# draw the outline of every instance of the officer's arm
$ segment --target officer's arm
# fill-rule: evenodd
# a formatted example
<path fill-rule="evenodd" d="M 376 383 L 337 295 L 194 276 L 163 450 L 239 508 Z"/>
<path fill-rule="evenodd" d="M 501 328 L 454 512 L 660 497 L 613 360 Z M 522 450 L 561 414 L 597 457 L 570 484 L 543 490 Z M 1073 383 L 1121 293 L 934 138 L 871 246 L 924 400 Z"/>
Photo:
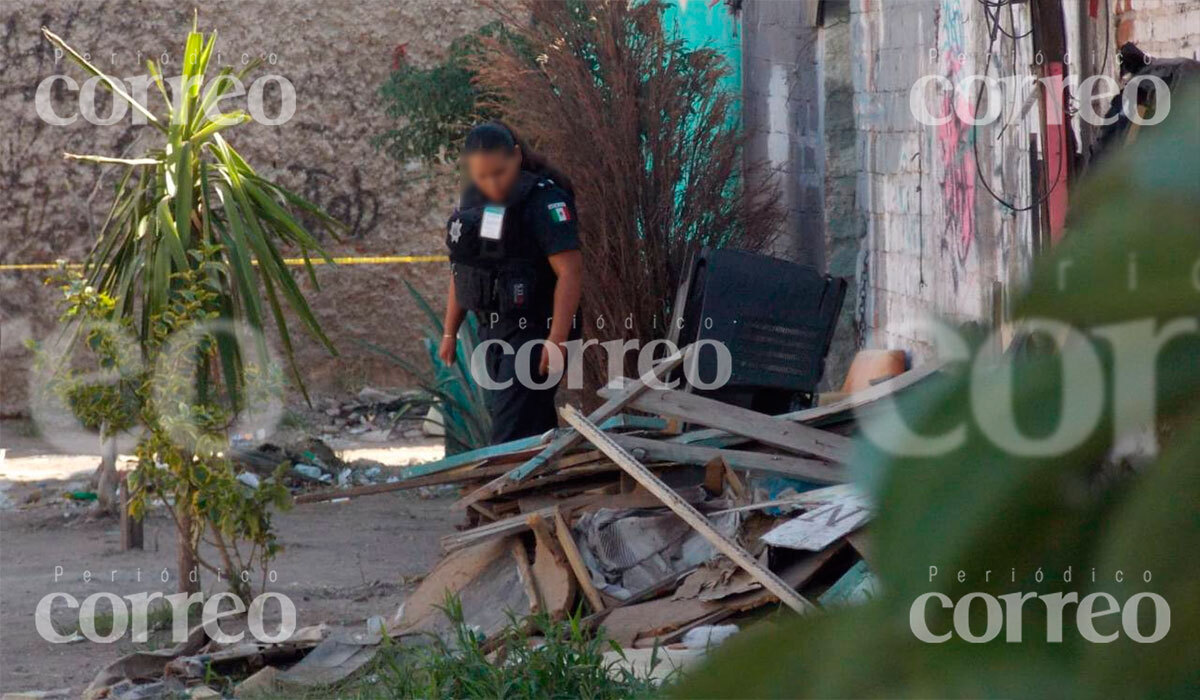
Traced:
<path fill-rule="evenodd" d="M 548 341 L 558 343 L 566 342 L 574 316 L 578 308 L 581 295 L 582 266 L 582 253 L 576 249 L 561 252 L 548 256 L 548 261 L 557 277 L 554 294 L 553 315 Z"/>
<path fill-rule="evenodd" d="M 446 307 L 443 324 L 443 338 L 456 336 L 458 330 L 465 317 L 466 312 L 459 304 L 457 300 L 453 275 L 450 280 Z"/>

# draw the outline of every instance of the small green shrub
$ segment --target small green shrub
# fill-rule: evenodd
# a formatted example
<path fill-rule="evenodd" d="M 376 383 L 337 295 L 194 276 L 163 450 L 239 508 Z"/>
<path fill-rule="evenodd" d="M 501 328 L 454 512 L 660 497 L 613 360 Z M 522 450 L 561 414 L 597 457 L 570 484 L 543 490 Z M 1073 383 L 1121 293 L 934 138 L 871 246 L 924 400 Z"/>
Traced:
<path fill-rule="evenodd" d="M 499 27 L 498 23 L 492 23 L 452 41 L 446 60 L 429 68 L 421 68 L 399 55 L 395 68 L 379 91 L 389 118 L 396 120 L 396 126 L 374 138 L 374 144 L 399 161 L 418 159 L 426 164 L 440 163 L 455 156 L 456 149 L 474 122 L 495 117 L 494 113 L 478 106 L 480 91 L 474 83 L 474 72 L 469 66 L 469 59 L 476 51 L 482 37 L 495 35 Z"/>
<path fill-rule="evenodd" d="M 470 698 L 624 698 L 656 694 L 659 687 L 656 681 L 605 661 L 604 654 L 612 643 L 585 630 L 578 614 L 557 622 L 544 613 L 513 620 L 492 640 L 484 640 L 464 621 L 460 602 L 450 597 L 443 610 L 456 627 L 453 641 L 437 639 L 426 645 L 406 648 L 388 641 L 377 660 L 373 674 L 367 674 L 368 683 L 354 689 L 361 697 Z"/>

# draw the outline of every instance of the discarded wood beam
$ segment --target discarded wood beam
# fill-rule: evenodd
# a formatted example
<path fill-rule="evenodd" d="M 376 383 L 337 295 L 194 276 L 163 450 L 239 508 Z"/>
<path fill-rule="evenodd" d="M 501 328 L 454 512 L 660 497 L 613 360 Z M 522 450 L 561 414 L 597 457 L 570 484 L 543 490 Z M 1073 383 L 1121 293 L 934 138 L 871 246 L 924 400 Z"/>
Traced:
<path fill-rule="evenodd" d="M 400 472 L 401 479 L 409 479 L 445 471 L 498 457 L 508 456 L 537 447 L 549 441 L 556 431 L 548 431 L 547 433 L 480 448 L 448 456 L 438 460 L 408 467 Z M 619 414 L 606 420 L 602 425 L 603 429 L 632 428 L 648 430 L 664 429 L 667 422 L 656 417 Z"/>
<path fill-rule="evenodd" d="M 565 565 L 567 561 L 566 555 L 557 539 L 554 535 L 542 514 L 538 512 L 533 512 L 526 515 L 526 520 L 529 527 L 533 532 L 539 545 L 545 548 L 555 560 Z"/>
<path fill-rule="evenodd" d="M 775 420 L 784 420 L 816 426 L 834 422 L 840 416 L 868 406 L 915 384 L 944 369 L 946 363 L 934 362 L 911 370 L 851 395 L 840 401 L 824 406 L 810 408 L 774 416 Z M 705 444 L 717 446 L 726 446 L 744 443 L 745 439 L 720 429 L 711 428 L 690 432 L 671 438 L 671 442 L 690 444 Z"/>
<path fill-rule="evenodd" d="M 848 480 L 843 467 L 820 460 L 786 455 L 769 454 L 740 450 L 721 449 L 699 445 L 688 445 L 627 435 L 615 435 L 610 438 L 626 450 L 647 461 L 662 461 L 703 466 L 715 458 L 721 457 L 730 467 L 770 472 L 818 484 L 839 484 Z"/>
<path fill-rule="evenodd" d="M 578 433 L 568 430 L 555 437 L 542 452 L 518 467 L 469 494 L 453 504 L 452 509 L 463 510 L 472 503 L 493 495 L 498 488 L 506 483 L 519 482 L 580 441 Z M 589 414 L 590 423 L 599 423 L 612 417 L 623 409 L 629 402 L 648 389 L 651 382 L 655 382 L 680 365 L 691 352 L 691 345 L 687 348 L 680 349 L 657 364 L 631 385 L 624 386 L 621 391 Z"/>
<path fill-rule="evenodd" d="M 570 566 L 594 613 L 603 611 L 606 607 L 598 591 L 591 580 L 590 571 L 586 566 L 572 534 L 570 528 L 559 509 L 555 506 L 554 511 L 555 533 Z"/>
<path fill-rule="evenodd" d="M 544 517 L 552 515 L 552 508 L 547 507 L 528 513 L 522 513 L 461 532 L 443 536 L 440 540 L 443 551 L 448 553 L 477 543 L 484 540 L 506 536 L 527 531 L 531 528 L 527 519 L 534 514 Z"/>
<path fill-rule="evenodd" d="M 694 394 L 673 390 L 643 392 L 632 400 L 631 405 L 636 409 L 714 428 L 792 452 L 817 456 L 836 462 L 848 463 L 852 450 L 852 443 L 849 438 L 783 418 L 775 417 Z M 599 392 L 602 397 L 614 395 L 612 389 L 603 389 Z"/>
<path fill-rule="evenodd" d="M 374 484 L 344 489 L 328 489 L 301 494 L 294 497 L 293 502 L 297 504 L 318 502 L 391 492 L 421 487 L 456 483 L 492 477 L 507 472 L 508 465 L 474 468 L 469 464 L 452 471 L 436 473 L 389 483 Z"/>
<path fill-rule="evenodd" d="M 520 572 L 520 578 L 530 602 L 530 612 L 535 613 L 545 609 L 545 603 L 536 585 L 535 579 L 524 544 L 522 544 L 519 538 L 513 538 L 510 544 L 510 552 Z"/>
<path fill-rule="evenodd" d="M 758 563 L 745 549 L 719 532 L 706 518 L 674 492 L 609 436 L 599 429 L 576 409 L 568 405 L 562 409 L 563 418 L 576 429 L 577 433 L 592 443 L 649 491 L 659 497 L 667 506 L 724 554 L 745 570 L 786 605 L 799 613 L 807 613 L 814 609 L 812 605 L 781 579 L 768 569 Z"/>

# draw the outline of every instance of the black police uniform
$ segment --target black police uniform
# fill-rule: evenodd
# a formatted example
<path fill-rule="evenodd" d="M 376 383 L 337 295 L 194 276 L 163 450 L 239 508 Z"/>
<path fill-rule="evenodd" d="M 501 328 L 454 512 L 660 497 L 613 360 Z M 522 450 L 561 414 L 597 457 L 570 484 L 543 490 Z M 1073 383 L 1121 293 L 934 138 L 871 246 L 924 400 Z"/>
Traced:
<path fill-rule="evenodd" d="M 458 208 L 448 221 L 447 240 L 458 304 L 476 313 L 482 340 L 497 339 L 505 341 L 513 348 L 508 355 L 498 343 L 487 347 L 485 359 L 490 376 L 496 382 L 512 381 L 507 388 L 488 391 L 487 398 L 492 420 L 492 444 L 543 433 L 557 426 L 554 398 L 557 386 L 537 390 L 520 384 L 517 371 L 517 351 L 526 343 L 547 338 L 557 278 L 547 259 L 551 255 L 580 248 L 573 197 L 547 177 L 523 170 L 513 194 L 503 205 L 491 205 L 473 186 L 464 191 Z M 528 352 L 528 376 L 540 381 L 545 380 L 538 372 L 542 350 L 540 345 Z M 497 240 L 493 226 L 483 230 L 488 211 L 493 220 L 499 210 L 503 216 Z M 578 337 L 577 323 L 572 322 L 572 337 Z"/>

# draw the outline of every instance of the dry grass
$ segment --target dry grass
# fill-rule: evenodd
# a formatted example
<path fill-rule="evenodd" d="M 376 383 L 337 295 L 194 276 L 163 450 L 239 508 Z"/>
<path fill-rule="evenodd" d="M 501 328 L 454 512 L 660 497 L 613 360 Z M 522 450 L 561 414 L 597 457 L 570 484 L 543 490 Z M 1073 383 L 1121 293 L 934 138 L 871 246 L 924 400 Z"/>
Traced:
<path fill-rule="evenodd" d="M 541 154 L 570 177 L 575 187 L 587 270 L 583 301 L 586 335 L 603 341 L 621 337 L 647 341 L 663 336 L 687 253 L 704 245 L 762 250 L 778 232 L 782 221 L 776 191 L 756 184 L 768 180 L 754 175 L 764 164 L 744 163 L 735 94 L 720 88 L 730 68 L 716 50 L 689 48 L 663 31 L 660 2 L 625 3 L 600 0 L 508 0 L 491 4 L 507 26 L 506 37 L 486 40 L 473 65 L 482 94 L 488 95 L 487 109 L 495 111 Z M 594 353 L 586 370 L 590 386 L 599 385 L 604 355 Z M 596 318 L 604 318 L 604 329 L 596 329 Z M 631 354 L 625 371 L 635 369 Z"/>

